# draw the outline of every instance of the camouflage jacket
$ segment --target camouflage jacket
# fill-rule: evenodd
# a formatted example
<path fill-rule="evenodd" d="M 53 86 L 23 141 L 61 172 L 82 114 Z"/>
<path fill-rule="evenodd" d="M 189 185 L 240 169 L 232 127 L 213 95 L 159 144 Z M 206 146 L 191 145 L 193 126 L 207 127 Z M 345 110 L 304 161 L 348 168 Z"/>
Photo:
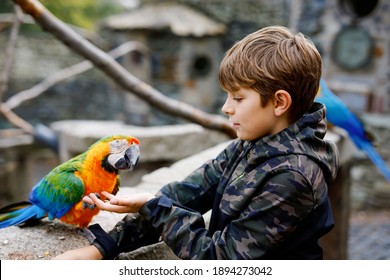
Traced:
<path fill-rule="evenodd" d="M 333 226 L 333 217 L 327 194 L 327 183 L 336 177 L 338 165 L 338 151 L 334 144 L 323 140 L 326 130 L 325 110 L 322 104 L 314 103 L 311 111 L 295 123 L 277 134 L 264 137 L 254 141 L 235 140 L 214 159 L 207 162 L 182 181 L 166 184 L 158 193 L 156 198 L 148 202 L 137 215 L 129 215 L 117 224 L 115 228 L 109 232 L 111 247 L 98 239 L 94 243 L 106 258 L 112 258 L 120 252 L 133 250 L 141 246 L 157 242 L 160 236 L 179 258 L 187 259 L 322 259 L 322 250 L 318 243 L 319 238 L 328 232 Z M 211 210 L 210 226 L 206 228 L 202 214 Z"/>

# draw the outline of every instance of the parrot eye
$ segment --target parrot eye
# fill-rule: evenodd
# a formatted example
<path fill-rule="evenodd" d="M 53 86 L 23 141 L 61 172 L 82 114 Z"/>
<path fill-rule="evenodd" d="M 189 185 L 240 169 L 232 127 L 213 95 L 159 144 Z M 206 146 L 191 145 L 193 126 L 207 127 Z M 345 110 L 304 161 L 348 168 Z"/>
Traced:
<path fill-rule="evenodd" d="M 110 143 L 110 147 L 111 153 L 119 153 L 123 151 L 127 148 L 127 141 L 125 139 L 121 139 L 119 140 L 115 140 Z"/>

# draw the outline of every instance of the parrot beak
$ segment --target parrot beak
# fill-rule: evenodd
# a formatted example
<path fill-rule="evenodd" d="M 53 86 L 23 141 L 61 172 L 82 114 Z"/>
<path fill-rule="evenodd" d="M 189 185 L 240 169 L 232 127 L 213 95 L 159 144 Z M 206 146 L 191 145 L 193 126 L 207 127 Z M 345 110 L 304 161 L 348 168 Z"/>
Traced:
<path fill-rule="evenodd" d="M 114 165 L 116 169 L 123 170 L 127 169 L 131 170 L 135 167 L 138 162 L 140 155 L 140 151 L 138 145 L 134 144 L 135 145 L 132 145 L 124 152 L 123 157 L 120 158 Z"/>

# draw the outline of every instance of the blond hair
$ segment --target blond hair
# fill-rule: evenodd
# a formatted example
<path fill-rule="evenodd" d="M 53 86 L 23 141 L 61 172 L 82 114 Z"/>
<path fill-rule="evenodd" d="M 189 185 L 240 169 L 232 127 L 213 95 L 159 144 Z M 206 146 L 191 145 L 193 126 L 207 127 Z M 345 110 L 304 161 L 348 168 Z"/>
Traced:
<path fill-rule="evenodd" d="M 248 35 L 240 41 L 234 44 L 233 46 L 226 54 L 220 65 L 219 77 L 220 83 L 223 89 L 229 92 L 235 92 L 241 87 L 253 89 L 260 94 L 263 107 L 272 97 L 277 90 L 286 90 L 291 95 L 292 103 L 289 113 L 289 118 L 291 122 L 298 120 L 305 112 L 310 109 L 318 90 L 320 78 L 322 74 L 322 65 L 321 56 L 311 40 L 301 33 L 293 34 L 289 29 L 279 26 L 271 26 L 259 30 Z"/>

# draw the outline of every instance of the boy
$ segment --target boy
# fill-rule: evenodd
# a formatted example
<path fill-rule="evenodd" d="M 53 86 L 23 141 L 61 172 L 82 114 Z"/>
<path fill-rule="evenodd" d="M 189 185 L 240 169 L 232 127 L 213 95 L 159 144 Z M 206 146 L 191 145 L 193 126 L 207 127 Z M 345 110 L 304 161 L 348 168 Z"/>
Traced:
<path fill-rule="evenodd" d="M 338 165 L 338 152 L 334 145 L 323 140 L 326 131 L 325 110 L 323 105 L 313 102 L 317 92 L 322 71 L 321 57 L 312 42 L 299 33 L 295 35 L 284 27 L 275 26 L 264 28 L 245 37 L 229 50 L 221 63 L 219 77 L 221 85 L 227 92 L 227 98 L 222 110 L 228 117 L 239 137 L 214 159 L 207 162 L 181 182 L 173 182 L 166 185 L 155 195 L 145 193 L 123 197 L 116 197 L 106 193 L 102 193 L 109 201 L 105 203 L 92 194 L 84 198 L 86 202 L 96 204 L 100 209 L 123 213 L 133 213 L 120 222 L 107 235 L 97 224 L 90 227 L 96 238 L 91 246 L 66 252 L 56 258 L 102 259 L 113 259 L 121 252 L 130 251 L 145 245 L 158 242 L 160 236 L 178 257 L 185 259 L 322 259 L 323 255 L 317 240 L 333 228 L 333 217 L 327 194 L 327 181 L 335 178 Z M 209 229 L 205 227 L 202 214 L 212 209 Z"/>

